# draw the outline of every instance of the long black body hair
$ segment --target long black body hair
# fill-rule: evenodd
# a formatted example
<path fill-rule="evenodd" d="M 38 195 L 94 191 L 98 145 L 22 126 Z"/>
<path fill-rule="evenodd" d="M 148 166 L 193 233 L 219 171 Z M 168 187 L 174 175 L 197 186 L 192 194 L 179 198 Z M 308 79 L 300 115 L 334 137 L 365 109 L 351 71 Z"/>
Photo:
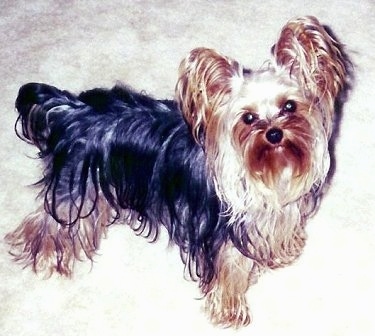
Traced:
<path fill-rule="evenodd" d="M 45 165 L 43 177 L 38 184 L 43 186 L 40 197 L 44 197 L 44 209 L 59 225 L 73 228 L 83 218 L 87 218 L 96 210 L 98 199 L 104 197 L 112 212 L 112 218 L 108 225 L 119 219 L 131 219 L 130 224 L 136 232 L 155 240 L 162 224 L 167 230 L 170 238 L 180 249 L 182 258 L 192 278 L 199 280 L 202 288 L 209 285 L 215 275 L 215 259 L 221 244 L 227 239 L 225 232 L 226 223 L 225 210 L 216 195 L 212 181 L 206 169 L 204 149 L 195 142 L 187 125 L 174 101 L 157 100 L 123 86 L 116 86 L 110 90 L 96 89 L 84 92 L 77 96 L 45 84 L 29 83 L 20 89 L 16 104 L 19 115 L 17 123 L 18 134 L 23 139 L 36 145 L 40 151 L 39 155 Z M 33 258 L 37 257 L 38 251 L 33 251 Z"/>

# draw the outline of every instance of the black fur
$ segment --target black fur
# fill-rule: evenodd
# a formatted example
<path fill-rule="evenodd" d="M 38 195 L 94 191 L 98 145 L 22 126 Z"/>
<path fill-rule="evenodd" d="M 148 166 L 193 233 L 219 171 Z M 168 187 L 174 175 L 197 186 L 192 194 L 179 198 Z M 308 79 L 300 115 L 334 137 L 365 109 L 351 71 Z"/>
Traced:
<path fill-rule="evenodd" d="M 79 218 L 85 218 L 95 209 L 98 196 L 101 192 L 114 210 L 114 220 L 123 219 L 124 209 L 130 210 L 138 224 L 132 226 L 138 233 L 156 240 L 161 225 L 165 226 L 172 241 L 179 246 L 182 258 L 192 278 L 199 280 L 201 288 L 206 288 L 215 276 L 215 259 L 220 247 L 231 234 L 225 231 L 226 217 L 221 215 L 225 210 L 217 198 L 212 181 L 206 171 L 204 150 L 194 140 L 188 127 L 173 101 L 156 100 L 146 95 L 137 93 L 128 88 L 117 86 L 110 90 L 98 89 L 84 92 L 77 96 L 45 84 L 29 83 L 20 89 L 16 104 L 19 113 L 18 124 L 18 133 L 20 137 L 36 145 L 45 164 L 44 176 L 40 182 L 43 186 L 45 209 L 60 224 L 73 227 Z M 69 206 L 69 215 L 59 210 L 62 203 Z"/>

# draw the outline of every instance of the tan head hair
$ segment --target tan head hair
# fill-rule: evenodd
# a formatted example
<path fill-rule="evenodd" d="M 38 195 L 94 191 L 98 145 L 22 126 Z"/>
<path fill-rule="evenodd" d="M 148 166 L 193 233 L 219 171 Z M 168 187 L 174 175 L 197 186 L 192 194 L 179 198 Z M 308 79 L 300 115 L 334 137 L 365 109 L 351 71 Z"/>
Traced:
<path fill-rule="evenodd" d="M 326 107 L 325 110 L 329 115 L 324 116 L 325 128 L 329 136 L 332 127 L 331 123 L 334 110 L 334 103 L 337 96 L 344 86 L 346 74 L 344 57 L 340 49 L 340 44 L 332 37 L 328 33 L 315 17 L 308 16 L 295 19 L 288 22 L 282 29 L 278 40 L 273 48 L 273 52 L 277 65 L 287 68 L 291 76 L 296 79 L 300 87 L 304 89 L 306 97 L 315 103 L 318 102 Z"/>
<path fill-rule="evenodd" d="M 223 56 L 211 49 L 203 48 L 198 48 L 191 51 L 185 59 L 181 63 L 179 70 L 179 78 L 176 87 L 176 97 L 179 107 L 188 123 L 192 129 L 192 133 L 197 142 L 202 143 L 201 133 L 206 131 L 207 125 L 213 121 L 212 116 L 219 110 L 220 106 L 224 105 L 232 93 L 233 87 L 232 79 L 236 76 L 242 76 L 242 69 L 237 62 L 229 58 Z"/>

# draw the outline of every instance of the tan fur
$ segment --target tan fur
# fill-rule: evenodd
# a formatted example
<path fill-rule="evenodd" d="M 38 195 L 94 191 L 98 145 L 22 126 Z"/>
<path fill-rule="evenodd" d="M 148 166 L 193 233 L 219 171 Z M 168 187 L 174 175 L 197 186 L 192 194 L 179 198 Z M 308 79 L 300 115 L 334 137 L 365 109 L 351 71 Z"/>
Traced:
<path fill-rule="evenodd" d="M 288 211 L 296 213 L 294 209 L 287 209 L 285 214 L 281 212 L 278 217 L 273 218 L 269 217 L 266 226 L 258 226 L 266 221 L 259 221 L 257 227 L 251 228 L 251 233 L 252 241 L 248 248 L 249 252 L 253 257 L 253 259 L 247 257 L 240 252 L 229 242 L 224 245 L 220 251 L 218 259 L 216 262 L 217 275 L 208 291 L 205 308 L 213 323 L 223 326 L 231 326 L 239 327 L 250 323 L 250 317 L 246 301 L 245 294 L 249 286 L 256 283 L 260 274 L 268 268 L 273 269 L 290 265 L 295 259 L 299 257 L 305 244 L 306 236 L 304 228 L 304 219 L 298 218 L 292 218 L 288 215 Z M 286 220 L 291 220 L 291 222 L 286 222 Z"/>
<path fill-rule="evenodd" d="M 75 260 L 80 260 L 87 259 L 92 260 L 100 245 L 101 238 L 106 234 L 107 226 L 111 219 L 110 209 L 104 199 L 98 199 L 97 208 L 87 217 L 79 219 L 75 225 L 71 226 L 64 226 L 56 222 L 45 210 L 42 205 L 34 212 L 27 216 L 18 228 L 13 232 L 7 234 L 5 238 L 7 243 L 11 245 L 11 253 L 17 261 L 24 263 L 26 265 L 31 265 L 34 272 L 42 273 L 50 277 L 54 271 L 66 276 L 71 276 L 74 266 Z"/>
<path fill-rule="evenodd" d="M 315 17 L 309 16 L 289 21 L 282 29 L 279 40 L 274 47 L 274 56 L 278 65 L 288 68 L 293 76 L 297 79 L 301 87 L 305 87 L 307 93 L 308 91 L 311 97 L 319 97 L 322 105 L 326 107 L 324 112 L 328 114 L 324 116 L 325 129 L 329 136 L 332 130 L 332 121 L 335 99 L 345 83 L 346 72 L 345 65 L 339 43 L 333 39 Z"/>
<path fill-rule="evenodd" d="M 227 79 L 239 75 L 242 70 L 238 63 L 230 58 L 224 57 L 211 49 L 203 48 L 196 48 L 181 63 L 179 69 L 180 77 L 176 87 L 177 94 L 176 99 L 185 118 L 192 128 L 193 137 L 199 142 L 199 133 L 202 131 L 206 133 L 206 138 L 210 139 L 210 136 L 207 137 L 207 125 L 215 124 L 215 116 L 219 111 L 221 106 L 227 104 L 230 96 L 233 92 L 232 84 Z M 210 128 L 215 129 L 215 127 Z"/>
<path fill-rule="evenodd" d="M 214 279 L 213 287 L 207 295 L 206 299 L 205 310 L 209 315 L 211 320 L 214 324 L 226 327 L 231 326 L 238 327 L 246 325 L 250 323 L 250 316 L 245 295 L 250 283 L 250 275 L 254 283 L 258 275 L 258 266 L 250 259 L 241 254 L 231 243 L 227 243 L 221 248 L 217 264 L 217 279 Z"/>

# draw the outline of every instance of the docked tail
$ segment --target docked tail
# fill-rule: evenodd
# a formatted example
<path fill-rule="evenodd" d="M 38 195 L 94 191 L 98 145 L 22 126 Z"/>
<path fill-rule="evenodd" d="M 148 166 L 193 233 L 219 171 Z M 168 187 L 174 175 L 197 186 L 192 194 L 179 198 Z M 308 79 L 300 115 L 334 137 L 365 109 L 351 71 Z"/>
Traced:
<path fill-rule="evenodd" d="M 70 107 L 84 104 L 67 91 L 62 91 L 50 85 L 39 83 L 29 83 L 22 86 L 19 91 L 16 101 L 15 106 L 19 114 L 16 124 L 16 132 L 19 137 L 29 143 L 36 145 L 40 150 L 42 154 L 49 148 L 48 144 L 51 132 L 51 128 L 56 118 L 52 117 L 69 106 Z"/>

